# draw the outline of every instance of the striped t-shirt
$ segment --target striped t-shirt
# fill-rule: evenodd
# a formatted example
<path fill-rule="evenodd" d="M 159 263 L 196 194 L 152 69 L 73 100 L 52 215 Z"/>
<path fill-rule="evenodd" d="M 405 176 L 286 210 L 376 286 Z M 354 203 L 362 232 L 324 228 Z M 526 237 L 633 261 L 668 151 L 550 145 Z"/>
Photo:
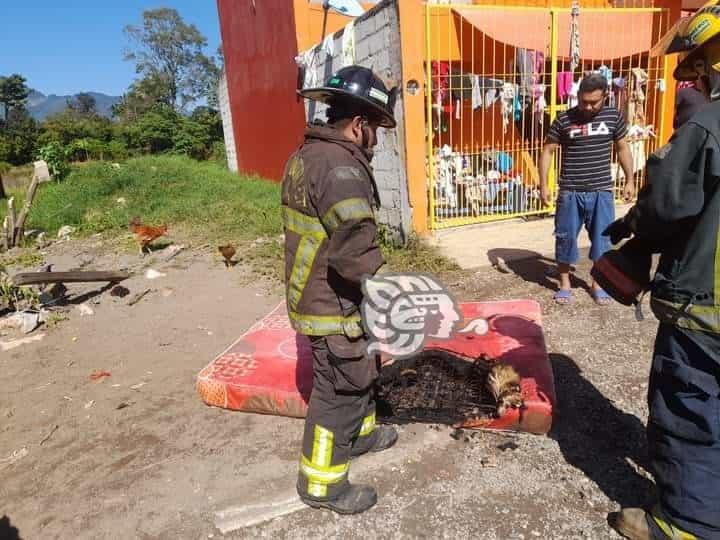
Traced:
<path fill-rule="evenodd" d="M 627 133 L 627 126 L 621 113 L 613 107 L 605 107 L 590 120 L 583 119 L 577 108 L 560 113 L 549 129 L 547 141 L 561 145 L 562 159 L 559 186 L 562 190 L 583 191 L 610 191 L 614 188 L 611 173 L 611 152 L 613 143 L 625 137 Z"/>

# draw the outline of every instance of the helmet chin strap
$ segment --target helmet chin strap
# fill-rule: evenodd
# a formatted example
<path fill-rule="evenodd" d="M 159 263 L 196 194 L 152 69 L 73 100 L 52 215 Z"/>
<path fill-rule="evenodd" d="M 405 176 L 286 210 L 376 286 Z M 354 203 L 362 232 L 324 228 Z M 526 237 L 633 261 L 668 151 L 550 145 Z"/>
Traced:
<path fill-rule="evenodd" d="M 713 67 L 711 67 L 707 70 L 707 74 L 709 82 L 709 92 L 710 100 L 713 101 L 720 100 L 720 72 Z"/>

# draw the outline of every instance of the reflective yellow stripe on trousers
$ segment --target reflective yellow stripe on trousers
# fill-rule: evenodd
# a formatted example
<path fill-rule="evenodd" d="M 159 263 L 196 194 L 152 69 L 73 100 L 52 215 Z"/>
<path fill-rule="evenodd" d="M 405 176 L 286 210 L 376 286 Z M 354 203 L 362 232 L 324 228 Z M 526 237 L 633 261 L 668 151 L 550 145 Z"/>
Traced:
<path fill-rule="evenodd" d="M 376 413 L 374 412 L 364 418 L 363 422 L 359 436 L 366 436 L 371 434 L 374 430 L 376 426 Z"/>
<path fill-rule="evenodd" d="M 315 425 L 311 460 L 301 455 L 300 471 L 308 480 L 308 495 L 319 498 L 327 496 L 327 486 L 340 482 L 346 477 L 349 467 L 349 462 L 337 465 L 331 466 L 333 450 L 334 434 L 329 430 L 319 425 Z"/>
<path fill-rule="evenodd" d="M 677 528 L 671 524 L 656 516 L 652 515 L 653 519 L 667 537 L 673 540 L 697 540 L 696 536 L 690 533 L 688 533 Z"/>

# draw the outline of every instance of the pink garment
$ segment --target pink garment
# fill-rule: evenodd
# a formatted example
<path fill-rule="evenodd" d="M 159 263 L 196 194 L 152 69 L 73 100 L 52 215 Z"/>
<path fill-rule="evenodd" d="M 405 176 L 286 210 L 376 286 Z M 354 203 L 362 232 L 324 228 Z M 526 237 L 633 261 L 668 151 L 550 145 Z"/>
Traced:
<path fill-rule="evenodd" d="M 573 72 L 558 72 L 557 76 L 558 96 L 561 102 L 564 102 L 570 94 L 573 84 Z"/>

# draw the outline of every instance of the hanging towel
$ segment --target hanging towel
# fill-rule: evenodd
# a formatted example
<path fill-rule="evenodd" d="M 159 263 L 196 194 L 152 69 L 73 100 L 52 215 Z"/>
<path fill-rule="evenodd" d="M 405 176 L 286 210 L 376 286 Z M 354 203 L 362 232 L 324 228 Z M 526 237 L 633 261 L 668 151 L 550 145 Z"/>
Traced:
<path fill-rule="evenodd" d="M 484 102 L 484 98 L 479 76 L 474 74 L 471 78 L 472 88 L 472 109 L 475 110 L 483 106 Z"/>
<path fill-rule="evenodd" d="M 355 29 L 354 27 L 355 21 L 354 19 L 345 26 L 342 36 L 342 63 L 343 67 L 355 64 Z"/>
<path fill-rule="evenodd" d="M 521 96 L 529 96 L 531 93 L 531 88 L 534 82 L 533 78 L 535 70 L 536 53 L 534 51 L 521 48 L 517 48 L 515 62 L 516 69 L 515 70 L 519 78 L 519 91 Z"/>
<path fill-rule="evenodd" d="M 509 83 L 505 83 L 501 91 L 502 116 L 503 126 L 503 133 L 506 133 L 510 122 L 511 117 L 513 114 L 513 106 L 516 92 L 515 91 L 515 85 Z"/>
<path fill-rule="evenodd" d="M 570 91 L 568 95 L 568 105 L 570 108 L 578 106 L 578 96 L 580 81 L 578 80 L 572 84 Z"/>
<path fill-rule="evenodd" d="M 559 98 L 561 102 L 565 102 L 571 91 L 573 83 L 573 76 L 572 72 L 558 72 L 557 77 L 558 98 Z"/>
<path fill-rule="evenodd" d="M 332 57 L 334 54 L 334 36 L 335 35 L 331 34 L 326 36 L 322 44 L 322 49 L 328 56 Z"/>

